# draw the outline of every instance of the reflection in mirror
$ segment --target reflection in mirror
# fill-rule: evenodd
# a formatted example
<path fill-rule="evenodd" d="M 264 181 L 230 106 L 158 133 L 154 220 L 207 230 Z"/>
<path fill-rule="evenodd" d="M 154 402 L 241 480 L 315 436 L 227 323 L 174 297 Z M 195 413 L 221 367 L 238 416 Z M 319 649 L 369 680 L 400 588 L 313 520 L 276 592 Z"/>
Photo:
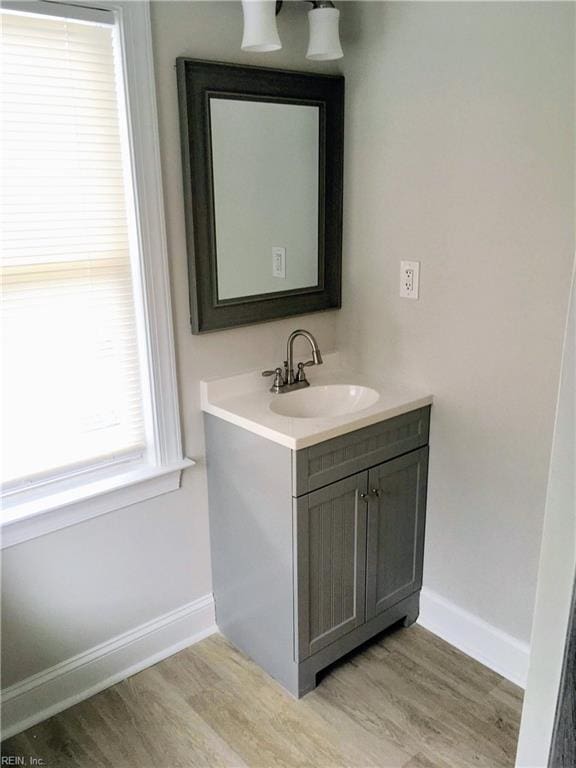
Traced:
<path fill-rule="evenodd" d="M 318 285 L 318 230 L 319 106 L 211 97 L 210 112 L 218 300 L 223 300 L 314 286 Z"/>

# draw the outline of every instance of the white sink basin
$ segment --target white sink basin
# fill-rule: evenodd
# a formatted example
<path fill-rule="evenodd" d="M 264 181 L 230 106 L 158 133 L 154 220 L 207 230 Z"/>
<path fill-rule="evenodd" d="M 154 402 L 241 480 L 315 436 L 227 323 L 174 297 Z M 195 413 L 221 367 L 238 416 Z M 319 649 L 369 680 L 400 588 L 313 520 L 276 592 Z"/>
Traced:
<path fill-rule="evenodd" d="M 321 386 L 313 386 L 289 393 L 276 395 L 270 404 L 270 409 L 276 414 L 292 418 L 310 419 L 345 415 L 371 407 L 379 400 L 380 396 L 378 392 L 372 388 L 356 385 L 336 384 Z"/>

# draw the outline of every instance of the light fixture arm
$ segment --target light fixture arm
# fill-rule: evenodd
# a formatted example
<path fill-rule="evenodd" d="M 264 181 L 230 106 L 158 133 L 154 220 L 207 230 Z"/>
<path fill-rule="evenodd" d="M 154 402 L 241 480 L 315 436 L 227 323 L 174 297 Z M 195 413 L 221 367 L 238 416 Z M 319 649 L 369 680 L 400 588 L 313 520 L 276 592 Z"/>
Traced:
<path fill-rule="evenodd" d="M 326 8 L 335 8 L 334 3 L 329 0 L 303 0 L 304 2 L 308 2 L 312 5 L 313 9 Z M 276 6 L 275 13 L 277 17 L 283 6 L 283 0 L 276 0 Z"/>

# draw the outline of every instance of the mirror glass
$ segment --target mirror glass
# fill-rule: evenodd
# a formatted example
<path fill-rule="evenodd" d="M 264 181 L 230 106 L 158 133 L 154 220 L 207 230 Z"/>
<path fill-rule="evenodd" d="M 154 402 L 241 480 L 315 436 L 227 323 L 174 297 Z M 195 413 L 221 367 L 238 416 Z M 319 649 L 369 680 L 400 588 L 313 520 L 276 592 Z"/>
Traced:
<path fill-rule="evenodd" d="M 217 97 L 210 97 L 210 110 L 217 288 L 218 301 L 318 286 L 319 176 L 319 155 L 320 111 L 318 106 Z"/>

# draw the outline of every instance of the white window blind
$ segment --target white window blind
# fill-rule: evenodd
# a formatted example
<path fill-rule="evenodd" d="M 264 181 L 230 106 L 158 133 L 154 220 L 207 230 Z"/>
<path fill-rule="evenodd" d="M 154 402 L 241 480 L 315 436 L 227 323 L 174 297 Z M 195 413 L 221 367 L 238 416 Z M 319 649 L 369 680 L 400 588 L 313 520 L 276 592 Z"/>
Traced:
<path fill-rule="evenodd" d="M 1 12 L 1 198 L 0 219 L 2 243 L 2 482 L 15 487 L 94 466 L 141 456 L 145 450 L 143 392 L 134 293 L 126 160 L 123 149 L 113 25 L 46 16 Z"/>

